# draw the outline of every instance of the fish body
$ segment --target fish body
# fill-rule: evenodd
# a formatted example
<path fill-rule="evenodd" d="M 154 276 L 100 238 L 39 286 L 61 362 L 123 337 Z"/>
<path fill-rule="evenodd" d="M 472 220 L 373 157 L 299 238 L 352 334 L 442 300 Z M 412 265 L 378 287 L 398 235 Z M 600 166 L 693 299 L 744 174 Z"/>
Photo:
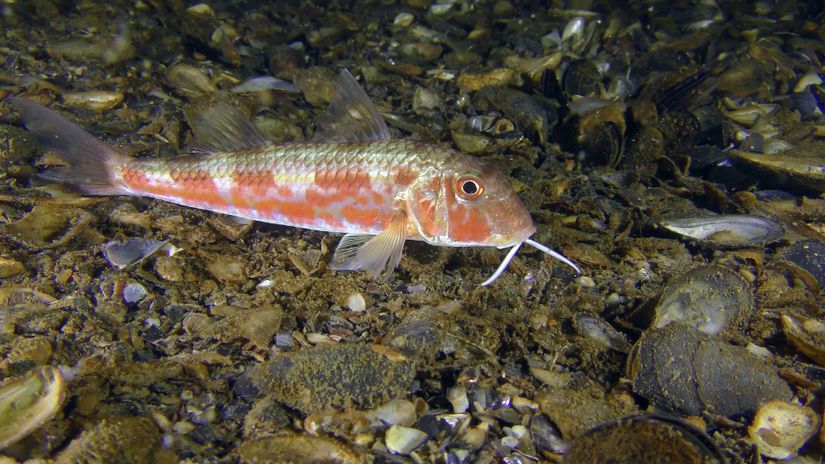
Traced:
<path fill-rule="evenodd" d="M 196 140 L 195 154 L 169 159 L 137 159 L 121 154 L 52 111 L 23 98 L 12 98 L 30 130 L 47 146 L 64 155 L 69 166 L 52 168 L 40 174 L 43 179 L 68 184 L 87 194 L 147 196 L 187 206 L 270 223 L 346 234 L 337 248 L 330 266 L 335 270 L 365 270 L 374 275 L 391 272 L 399 262 L 406 239 L 421 240 L 437 246 L 491 246 L 511 250 L 487 285 L 499 276 L 523 242 L 529 244 L 564 261 L 578 272 L 578 268 L 564 257 L 529 239 L 536 230 L 529 213 L 514 191 L 507 177 L 487 162 L 437 144 L 391 139 L 383 119 L 356 80 L 345 70 L 336 84 L 338 96 L 319 120 L 314 140 L 277 144 L 268 141 L 237 110 L 222 102 L 187 114 Z"/>
<path fill-rule="evenodd" d="M 485 180 L 485 185 L 494 181 L 506 183 L 506 179 L 484 163 L 458 152 L 434 144 L 400 140 L 370 142 L 299 142 L 267 146 L 240 152 L 223 153 L 166 160 L 132 160 L 112 169 L 113 184 L 122 185 L 130 194 L 156 198 L 183 205 L 265 222 L 330 232 L 368 234 L 376 235 L 388 227 L 397 211 L 406 212 L 405 238 L 427 241 L 435 245 L 469 246 L 482 244 L 508 246 L 529 237 L 535 230 L 526 210 L 515 195 L 502 199 L 498 217 L 490 217 L 477 208 L 460 208 L 457 203 L 463 199 L 455 194 L 462 173 Z M 508 222 L 520 235 L 494 235 L 490 222 Z"/>

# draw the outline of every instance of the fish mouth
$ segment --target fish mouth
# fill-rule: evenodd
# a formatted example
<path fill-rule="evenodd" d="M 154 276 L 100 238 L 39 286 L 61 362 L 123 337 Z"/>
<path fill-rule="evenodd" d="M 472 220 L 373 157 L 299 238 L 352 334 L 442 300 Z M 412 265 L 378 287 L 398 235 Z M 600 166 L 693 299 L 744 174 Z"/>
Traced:
<path fill-rule="evenodd" d="M 575 264 L 567 258 L 559 253 L 544 245 L 527 238 L 513 245 L 494 273 L 486 280 L 479 285 L 483 286 L 487 286 L 491 284 L 501 276 L 520 248 L 525 243 L 541 251 L 566 264 L 575 270 L 577 274 L 581 274 L 581 269 Z"/>
<path fill-rule="evenodd" d="M 529 237 L 533 235 L 536 231 L 534 227 L 520 232 L 509 234 L 494 234 L 489 238 L 488 245 L 492 245 L 499 249 L 510 248 L 524 243 L 529 240 Z"/>

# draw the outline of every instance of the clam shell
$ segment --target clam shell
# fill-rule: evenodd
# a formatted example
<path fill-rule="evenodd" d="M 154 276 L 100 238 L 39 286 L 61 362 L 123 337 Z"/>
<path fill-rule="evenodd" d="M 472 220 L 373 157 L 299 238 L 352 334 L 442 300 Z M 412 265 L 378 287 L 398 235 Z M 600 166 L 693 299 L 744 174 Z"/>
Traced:
<path fill-rule="evenodd" d="M 784 234 L 784 228 L 778 223 L 766 218 L 744 215 L 721 215 L 706 217 L 695 217 L 661 220 L 659 224 L 667 230 L 687 238 L 705 243 L 721 248 L 738 248 L 758 246 L 773 242 L 780 239 Z"/>

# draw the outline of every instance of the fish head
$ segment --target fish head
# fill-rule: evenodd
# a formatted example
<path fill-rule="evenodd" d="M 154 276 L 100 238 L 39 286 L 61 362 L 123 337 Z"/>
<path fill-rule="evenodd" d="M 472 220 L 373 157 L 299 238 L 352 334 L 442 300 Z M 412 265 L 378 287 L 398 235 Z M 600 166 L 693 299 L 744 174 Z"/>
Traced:
<path fill-rule="evenodd" d="M 424 239 L 431 244 L 445 246 L 494 246 L 498 248 L 507 248 L 522 243 L 535 233 L 536 229 L 529 212 L 517 195 L 508 177 L 489 163 L 461 154 L 448 168 L 440 170 L 419 184 L 419 188 L 413 193 L 408 210 L 411 219 Z"/>

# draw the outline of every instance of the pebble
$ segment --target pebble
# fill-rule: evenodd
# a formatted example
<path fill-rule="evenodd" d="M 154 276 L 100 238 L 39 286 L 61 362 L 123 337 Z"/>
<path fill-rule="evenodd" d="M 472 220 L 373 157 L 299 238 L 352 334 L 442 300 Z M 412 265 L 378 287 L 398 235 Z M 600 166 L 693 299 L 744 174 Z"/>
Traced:
<path fill-rule="evenodd" d="M 425 443 L 428 437 L 424 432 L 416 429 L 398 425 L 393 425 L 386 433 L 385 441 L 387 448 L 391 453 L 407 455 L 420 446 Z"/>
<path fill-rule="evenodd" d="M 469 407 L 469 401 L 466 388 L 463 386 L 456 386 L 449 389 L 447 393 L 447 398 L 453 406 L 453 411 L 456 413 L 462 413 L 466 411 Z"/>
<path fill-rule="evenodd" d="M 201 3 L 192 6 L 186 9 L 186 13 L 192 16 L 200 18 L 210 18 L 215 16 L 215 13 L 211 6 L 205 3 Z"/>
<path fill-rule="evenodd" d="M 386 424 L 391 425 L 411 426 L 415 421 L 417 417 L 415 406 L 412 402 L 402 399 L 394 399 L 366 413 L 365 417 L 372 422 L 378 425 Z"/>
<path fill-rule="evenodd" d="M 415 19 L 413 15 L 408 13 L 399 13 L 395 18 L 393 24 L 400 27 L 407 27 L 411 25 Z"/>
<path fill-rule="evenodd" d="M 358 312 L 362 312 L 366 310 L 366 302 L 362 294 L 354 292 L 347 296 L 346 305 L 351 311 Z"/>
<path fill-rule="evenodd" d="M 140 301 L 148 295 L 148 291 L 146 290 L 144 286 L 138 283 L 133 283 L 126 285 L 123 289 L 122 294 L 124 302 L 128 304 L 136 303 Z"/>
<path fill-rule="evenodd" d="M 7 278 L 25 272 L 25 267 L 19 262 L 12 259 L 4 258 L 0 257 L 0 278 Z"/>

